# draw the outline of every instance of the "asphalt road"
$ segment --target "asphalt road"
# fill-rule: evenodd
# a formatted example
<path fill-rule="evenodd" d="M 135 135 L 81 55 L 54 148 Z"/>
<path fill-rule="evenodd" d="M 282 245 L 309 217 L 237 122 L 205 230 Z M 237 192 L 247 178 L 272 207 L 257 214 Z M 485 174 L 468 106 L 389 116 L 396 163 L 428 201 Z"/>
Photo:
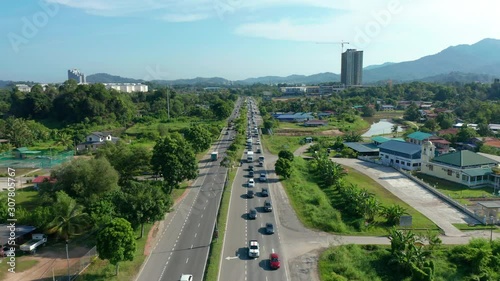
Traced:
<path fill-rule="evenodd" d="M 271 199 L 274 210 L 275 204 L 273 194 L 269 183 L 276 179 L 270 179 L 266 182 L 260 182 L 259 177 L 261 172 L 266 172 L 269 176 L 269 171 L 264 167 L 258 167 L 258 160 L 254 159 L 254 173 L 255 187 L 252 188 L 255 194 L 255 198 L 247 198 L 246 194 L 249 188 L 247 184 L 249 177 L 249 163 L 245 161 L 238 169 L 233 183 L 230 201 L 229 212 L 225 235 L 218 280 L 223 281 L 229 280 L 274 281 L 290 280 L 287 275 L 286 257 L 281 247 L 280 234 L 280 229 L 277 223 L 275 212 L 265 212 L 263 207 L 265 199 Z M 260 257 L 255 259 L 248 257 L 248 240 L 258 240 L 260 245 Z M 271 269 L 269 263 L 269 255 L 273 252 L 278 253 L 280 257 L 282 268 L 275 270 Z M 265 234 L 265 223 L 273 223 L 275 230 L 275 234 Z M 253 220 L 248 219 L 248 212 L 253 208 L 257 210 L 257 218 Z M 262 197 L 260 192 L 263 187 L 267 187 L 270 192 L 269 197 Z M 260 145 L 255 144 L 257 138 L 253 137 L 254 144 L 251 150 L 255 152 Z M 246 160 L 246 152 L 241 158 Z M 261 154 L 255 154 L 254 158 L 258 158 Z M 256 116 L 257 122 L 261 120 Z"/>
<path fill-rule="evenodd" d="M 223 134 L 221 140 L 217 141 L 209 152 L 218 151 L 219 155 L 219 161 L 210 161 L 210 155 L 206 156 L 200 163 L 199 175 L 185 196 L 173 211 L 166 216 L 164 229 L 152 251 L 138 274 L 137 281 L 147 281 L 160 280 L 169 281 L 178 280 L 182 274 L 192 274 L 195 281 L 202 281 L 205 270 L 208 254 L 216 225 L 216 219 L 227 174 L 227 168 L 220 165 L 220 161 L 225 157 L 225 152 L 231 143 L 230 139 L 234 131 L 230 131 L 228 135 Z M 236 108 L 232 116 L 235 116 Z"/>

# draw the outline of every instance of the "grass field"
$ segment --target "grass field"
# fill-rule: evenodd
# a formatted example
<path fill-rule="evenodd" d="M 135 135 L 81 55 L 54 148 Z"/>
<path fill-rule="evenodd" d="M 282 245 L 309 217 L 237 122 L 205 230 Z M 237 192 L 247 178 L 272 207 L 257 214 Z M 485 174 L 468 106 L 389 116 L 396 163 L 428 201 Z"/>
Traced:
<path fill-rule="evenodd" d="M 16 257 L 15 272 L 19 273 L 31 268 L 39 263 L 39 261 L 35 260 L 28 260 L 26 255 L 25 257 Z M 0 280 L 4 280 L 9 274 L 14 274 L 16 273 L 11 273 L 7 270 L 11 267 L 7 264 L 8 258 L 1 258 L 4 259 L 0 263 Z"/>
<path fill-rule="evenodd" d="M 264 147 L 268 149 L 270 153 L 277 155 L 281 150 L 288 150 L 293 152 L 301 146 L 300 141 L 305 137 L 295 136 L 286 136 L 266 135 L 262 135 L 262 140 Z"/>

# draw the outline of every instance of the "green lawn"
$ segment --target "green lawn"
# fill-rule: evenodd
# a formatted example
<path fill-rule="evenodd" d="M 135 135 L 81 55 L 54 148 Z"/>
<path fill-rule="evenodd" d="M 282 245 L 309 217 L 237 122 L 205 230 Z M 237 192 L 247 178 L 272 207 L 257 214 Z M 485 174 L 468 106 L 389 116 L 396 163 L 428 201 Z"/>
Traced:
<path fill-rule="evenodd" d="M 97 281 L 102 280 L 117 281 L 134 280 L 140 269 L 146 257 L 144 254 L 144 250 L 149 232 L 153 224 L 145 224 L 144 235 L 141 239 L 136 239 L 137 246 L 133 262 L 131 261 L 119 262 L 119 275 L 115 276 L 115 266 L 110 264 L 107 260 L 102 260 L 98 258 L 75 280 L 82 281 Z M 140 228 L 135 233 L 138 238 L 140 235 Z"/>
<path fill-rule="evenodd" d="M 452 182 L 441 179 L 431 176 L 420 173 L 417 173 L 416 176 L 421 179 L 425 182 L 433 186 L 442 193 L 458 201 L 463 204 L 470 204 L 473 202 L 468 199 L 475 198 L 494 198 L 497 197 L 493 195 L 493 188 L 491 187 L 473 188 L 475 189 L 468 188 L 467 186 Z"/>
<path fill-rule="evenodd" d="M 16 191 L 16 195 L 15 199 L 16 201 L 16 205 L 24 208 L 28 211 L 31 211 L 35 209 L 39 204 L 38 199 L 37 201 L 38 195 L 38 191 L 33 190 L 29 188 L 24 188 L 26 189 L 19 189 Z"/>
<path fill-rule="evenodd" d="M 268 149 L 270 153 L 277 155 L 280 151 L 285 149 L 293 152 L 301 146 L 300 141 L 305 137 L 297 136 L 287 136 L 267 135 L 262 135 L 262 140 L 264 147 Z"/>

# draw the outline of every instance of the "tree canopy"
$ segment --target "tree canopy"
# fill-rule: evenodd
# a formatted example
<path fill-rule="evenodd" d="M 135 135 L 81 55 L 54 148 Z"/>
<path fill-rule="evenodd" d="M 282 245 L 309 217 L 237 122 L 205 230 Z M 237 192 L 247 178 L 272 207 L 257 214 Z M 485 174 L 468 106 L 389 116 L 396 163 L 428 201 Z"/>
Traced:
<path fill-rule="evenodd" d="M 110 264 L 116 265 L 116 275 L 118 275 L 118 263 L 127 260 L 131 261 L 133 260 L 136 247 L 136 241 L 133 229 L 128 221 L 122 218 L 115 218 L 103 229 L 97 234 L 96 245 L 99 258 L 109 260 Z"/>

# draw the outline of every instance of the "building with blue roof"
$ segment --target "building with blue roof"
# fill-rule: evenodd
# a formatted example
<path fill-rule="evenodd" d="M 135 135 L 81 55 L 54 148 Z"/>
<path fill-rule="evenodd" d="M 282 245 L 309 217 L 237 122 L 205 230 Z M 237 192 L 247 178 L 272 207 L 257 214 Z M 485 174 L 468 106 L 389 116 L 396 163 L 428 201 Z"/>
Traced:
<path fill-rule="evenodd" d="M 416 144 L 394 140 L 390 140 L 383 143 L 378 146 L 380 159 L 383 165 L 396 167 L 407 170 L 416 170 L 420 169 L 421 163 L 421 146 Z"/>
<path fill-rule="evenodd" d="M 316 118 L 311 114 L 313 113 L 297 112 L 299 113 L 287 114 L 282 114 L 275 117 L 278 121 L 285 122 L 302 122 L 310 120 L 314 120 Z"/>

